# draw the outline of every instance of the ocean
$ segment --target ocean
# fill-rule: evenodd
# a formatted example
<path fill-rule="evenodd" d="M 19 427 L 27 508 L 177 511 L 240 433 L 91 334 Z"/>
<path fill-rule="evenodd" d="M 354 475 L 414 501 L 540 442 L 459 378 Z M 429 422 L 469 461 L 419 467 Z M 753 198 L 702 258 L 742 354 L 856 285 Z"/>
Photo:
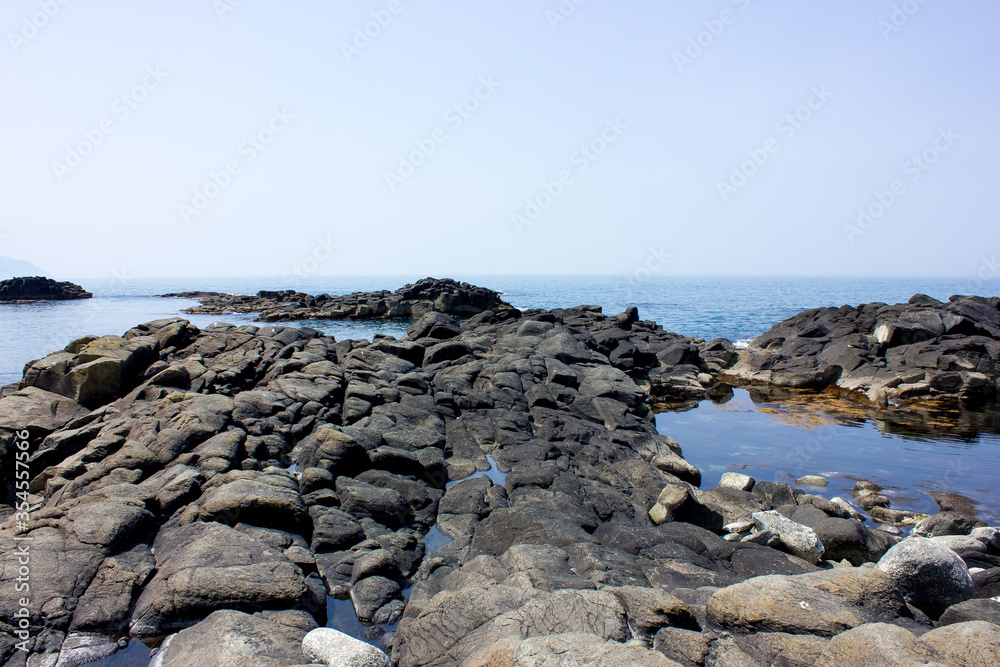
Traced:
<path fill-rule="evenodd" d="M 807 308 L 882 301 L 888 304 L 908 300 L 914 293 L 924 293 L 943 300 L 954 294 L 1000 294 L 1000 278 L 985 282 L 973 278 L 871 278 L 699 277 L 629 275 L 625 276 L 447 276 L 500 291 L 504 299 L 518 308 L 559 308 L 586 304 L 601 306 L 606 314 L 616 314 L 631 306 L 637 306 L 641 318 L 655 321 L 671 332 L 708 339 L 724 337 L 741 347 L 779 321 Z M 252 316 L 186 316 L 179 311 L 197 303 L 193 300 L 156 298 L 159 294 L 201 290 L 253 295 L 260 290 L 292 289 L 312 294 L 339 294 L 386 289 L 393 290 L 426 276 L 313 277 L 289 280 L 275 277 L 144 279 L 120 277 L 72 280 L 95 294 L 93 300 L 0 305 L 0 385 L 19 381 L 25 364 L 57 350 L 83 335 L 121 334 L 137 324 L 161 318 L 183 316 L 199 327 L 219 320 L 241 325 L 252 321 Z M 341 338 L 369 339 L 376 333 L 399 336 L 406 332 L 407 322 L 340 322 L 301 322 Z"/>

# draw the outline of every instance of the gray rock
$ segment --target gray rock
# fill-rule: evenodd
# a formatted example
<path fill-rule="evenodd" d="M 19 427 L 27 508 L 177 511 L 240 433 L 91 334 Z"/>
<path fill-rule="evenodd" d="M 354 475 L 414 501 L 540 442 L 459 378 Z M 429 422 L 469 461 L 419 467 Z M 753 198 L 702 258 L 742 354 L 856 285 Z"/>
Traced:
<path fill-rule="evenodd" d="M 791 520 L 774 511 L 756 512 L 751 515 L 759 530 L 771 532 L 778 536 L 785 550 L 812 563 L 818 563 L 822 558 L 825 550 L 814 530 L 804 525 Z"/>
<path fill-rule="evenodd" d="M 307 633 L 302 642 L 302 653 L 309 659 L 333 667 L 389 667 L 391 663 L 388 655 L 371 645 L 331 628 L 318 628 Z"/>
<path fill-rule="evenodd" d="M 259 617 L 231 610 L 220 610 L 212 613 L 204 620 L 167 638 L 152 663 L 153 667 L 245 667 L 249 665 L 256 667 L 281 667 L 303 663 L 303 640 L 306 634 L 303 630 Z"/>
<path fill-rule="evenodd" d="M 951 606 L 943 613 L 938 621 L 937 625 L 942 626 L 969 621 L 984 621 L 995 624 L 1000 626 L 1000 601 L 986 598 L 977 598 L 964 601 Z"/>
<path fill-rule="evenodd" d="M 922 643 L 935 650 L 944 657 L 946 664 L 960 665 L 964 667 L 994 667 L 1000 663 L 1000 626 L 982 621 L 969 621 L 950 625 L 932 630 L 921 637 Z"/>
<path fill-rule="evenodd" d="M 676 667 L 677 663 L 668 659 L 662 654 L 647 648 L 639 641 L 623 643 L 587 633 L 562 633 L 524 639 L 511 637 L 480 649 L 461 664 L 465 667 L 492 667 L 500 665 L 592 665 L 599 667 Z"/>
<path fill-rule="evenodd" d="M 795 480 L 797 484 L 814 487 L 825 487 L 829 485 L 829 481 L 825 477 L 814 475 L 806 475 Z"/>
<path fill-rule="evenodd" d="M 654 638 L 653 645 L 654 650 L 658 651 L 671 660 L 686 667 L 697 667 L 703 665 L 709 653 L 710 637 L 700 632 L 671 627 L 664 627 L 659 630 Z"/>
<path fill-rule="evenodd" d="M 737 637 L 736 642 L 743 651 L 761 663 L 773 667 L 812 667 L 829 643 L 829 640 L 809 635 L 795 635 L 784 633 L 759 633 Z"/>
<path fill-rule="evenodd" d="M 878 562 L 877 568 L 891 577 L 907 601 L 936 619 L 950 606 L 971 598 L 974 594 L 973 582 L 966 565 L 954 552 L 928 538 L 910 537 L 893 546 Z"/>
<path fill-rule="evenodd" d="M 928 665 L 934 667 L 947 667 L 948 664 L 941 653 L 921 641 L 907 630 L 897 626 L 884 623 L 870 623 L 847 631 L 834 637 L 816 662 L 816 667 L 867 667 L 871 665 Z"/>
<path fill-rule="evenodd" d="M 707 605 L 708 620 L 723 628 L 744 632 L 781 632 L 829 637 L 868 622 L 889 621 L 908 614 L 904 600 L 892 578 L 874 568 L 839 568 L 830 570 L 793 576 L 770 575 L 758 577 L 721 589 L 712 596 Z"/>
<path fill-rule="evenodd" d="M 157 561 L 157 573 L 138 598 L 132 617 L 130 631 L 134 637 L 161 636 L 197 623 L 221 606 L 247 612 L 283 605 L 290 607 L 310 604 L 310 593 L 302 571 L 279 552 L 232 528 L 217 523 L 197 524 L 161 530 L 154 544 Z"/>
<path fill-rule="evenodd" d="M 911 533 L 916 536 L 931 537 L 946 535 L 969 535 L 975 528 L 988 527 L 986 523 L 973 517 L 955 512 L 940 512 L 918 522 Z"/>
<path fill-rule="evenodd" d="M 730 472 L 726 472 L 722 476 L 718 485 L 719 488 L 725 488 L 736 489 L 742 491 L 751 491 L 755 483 L 755 479 L 748 475 L 740 473 Z"/>

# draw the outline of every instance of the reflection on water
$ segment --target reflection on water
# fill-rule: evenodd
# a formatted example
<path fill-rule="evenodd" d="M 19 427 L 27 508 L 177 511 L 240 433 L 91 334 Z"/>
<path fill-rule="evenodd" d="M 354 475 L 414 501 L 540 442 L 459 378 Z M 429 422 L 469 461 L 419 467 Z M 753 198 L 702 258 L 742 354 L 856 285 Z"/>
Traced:
<path fill-rule="evenodd" d="M 146 667 L 150 660 L 152 649 L 137 639 L 132 639 L 128 644 L 126 648 L 122 649 L 107 657 L 86 664 L 85 667 Z M 156 644 L 160 644 L 157 640 Z"/>
<path fill-rule="evenodd" d="M 735 388 L 732 398 L 720 403 L 706 401 L 685 412 L 661 412 L 655 416 L 658 431 L 679 441 L 686 459 L 703 470 L 703 488 L 715 487 L 724 472 L 739 470 L 756 478 L 790 483 L 804 475 L 824 475 L 831 485 L 820 489 L 802 486 L 806 492 L 831 497 L 838 495 L 850 499 L 850 491 L 857 479 L 870 479 L 884 486 L 894 508 L 931 513 L 939 510 L 931 494 L 943 493 L 962 494 L 978 504 L 980 518 L 995 524 L 1000 518 L 1000 490 L 996 482 L 1000 469 L 1000 415 L 996 408 L 963 411 L 953 405 L 927 402 L 919 410 L 877 409 L 827 394 Z"/>

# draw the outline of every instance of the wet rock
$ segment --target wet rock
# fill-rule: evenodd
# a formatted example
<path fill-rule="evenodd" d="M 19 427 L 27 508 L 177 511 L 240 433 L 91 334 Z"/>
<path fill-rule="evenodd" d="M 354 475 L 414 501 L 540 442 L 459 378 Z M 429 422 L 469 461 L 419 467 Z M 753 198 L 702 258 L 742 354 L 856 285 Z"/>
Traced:
<path fill-rule="evenodd" d="M 829 482 L 825 477 L 814 475 L 806 475 L 795 480 L 797 484 L 819 488 L 828 486 Z"/>
<path fill-rule="evenodd" d="M 877 568 L 891 577 L 906 600 L 936 620 L 948 607 L 973 597 L 974 593 L 973 581 L 964 562 L 953 552 L 930 539 L 921 537 L 910 537 L 891 548 L 878 562 Z"/>
<path fill-rule="evenodd" d="M 356 614 L 360 620 L 367 621 L 373 620 L 379 610 L 401 594 L 401 589 L 396 582 L 381 576 L 370 576 L 359 581 L 351 587 L 351 599 L 354 605 Z"/>
<path fill-rule="evenodd" d="M 410 517 L 412 512 L 409 504 L 404 496 L 394 489 L 379 487 L 365 482 L 344 477 L 338 477 L 336 484 L 336 492 L 341 501 L 341 509 L 355 518 L 369 518 L 391 528 L 400 528 Z"/>

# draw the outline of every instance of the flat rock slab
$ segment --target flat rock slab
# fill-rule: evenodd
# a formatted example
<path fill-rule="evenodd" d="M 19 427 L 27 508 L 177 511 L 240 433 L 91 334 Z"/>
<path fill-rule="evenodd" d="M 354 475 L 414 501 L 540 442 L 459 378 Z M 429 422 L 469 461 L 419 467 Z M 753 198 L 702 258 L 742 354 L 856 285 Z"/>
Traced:
<path fill-rule="evenodd" d="M 153 664 L 157 667 L 264 667 L 281 667 L 306 663 L 302 648 L 306 633 L 300 629 L 284 625 L 255 616 L 231 610 L 221 610 L 213 613 L 204 620 L 168 638 Z"/>
<path fill-rule="evenodd" d="M 719 590 L 707 603 L 708 618 L 720 627 L 742 632 L 784 632 L 794 634 L 810 634 L 829 637 L 868 622 L 892 620 L 908 614 L 903 598 L 892 578 L 872 568 L 843 568 L 792 576 L 771 575 L 754 578 Z"/>
<path fill-rule="evenodd" d="M 192 625 L 220 607 L 249 611 L 278 607 L 293 608 L 303 602 L 308 591 L 302 571 L 279 552 L 233 528 L 215 523 L 198 523 L 176 528 L 162 530 L 154 543 L 158 572 L 137 600 L 131 623 L 131 635 L 138 637 L 159 636 Z"/>

